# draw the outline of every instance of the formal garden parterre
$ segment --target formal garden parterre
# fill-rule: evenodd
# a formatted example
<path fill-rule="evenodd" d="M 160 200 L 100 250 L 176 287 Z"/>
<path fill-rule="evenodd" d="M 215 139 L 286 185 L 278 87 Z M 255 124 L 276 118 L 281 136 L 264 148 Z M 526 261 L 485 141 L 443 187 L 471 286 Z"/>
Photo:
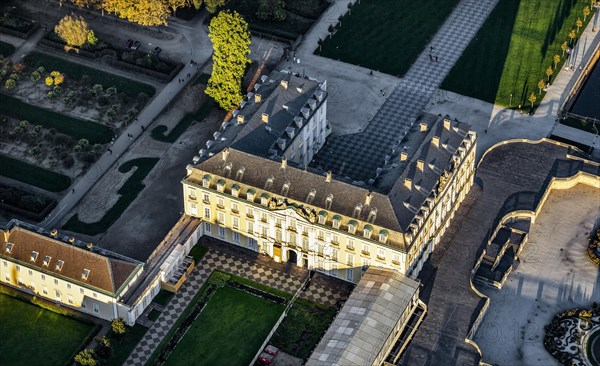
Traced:
<path fill-rule="evenodd" d="M 536 108 L 542 100 L 546 90 L 563 66 L 586 25 L 593 18 L 595 9 L 589 0 L 508 0 L 499 2 L 486 21 L 441 85 L 441 89 L 511 108 Z"/>

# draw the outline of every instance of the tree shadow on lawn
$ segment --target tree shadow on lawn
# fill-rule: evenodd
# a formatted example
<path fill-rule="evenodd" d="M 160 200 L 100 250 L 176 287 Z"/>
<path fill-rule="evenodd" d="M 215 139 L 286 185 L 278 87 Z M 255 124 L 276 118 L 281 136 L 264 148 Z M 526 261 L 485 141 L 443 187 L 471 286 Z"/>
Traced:
<path fill-rule="evenodd" d="M 519 9 L 520 0 L 502 0 L 496 6 L 484 24 L 470 43 L 442 83 L 441 88 L 491 103 L 495 103 L 501 83 L 502 75 L 506 65 L 513 31 Z"/>

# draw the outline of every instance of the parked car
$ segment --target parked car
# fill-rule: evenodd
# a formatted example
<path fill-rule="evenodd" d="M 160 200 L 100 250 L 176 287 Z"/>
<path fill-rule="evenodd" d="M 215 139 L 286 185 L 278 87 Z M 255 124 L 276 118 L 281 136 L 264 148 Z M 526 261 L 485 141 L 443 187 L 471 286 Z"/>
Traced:
<path fill-rule="evenodd" d="M 136 50 L 141 46 L 141 43 L 138 41 L 134 41 L 131 47 L 131 49 Z"/>
<path fill-rule="evenodd" d="M 258 359 L 259 363 L 266 365 L 270 365 L 275 357 L 275 356 L 265 352 L 263 352 L 259 355 Z"/>
<path fill-rule="evenodd" d="M 131 47 L 133 43 L 134 42 L 130 39 L 128 39 L 128 40 L 124 42 L 123 47 L 123 48 L 127 49 Z"/>
<path fill-rule="evenodd" d="M 263 352 L 265 352 L 271 355 L 275 356 L 278 354 L 279 350 L 277 347 L 270 345 L 269 345 L 264 348 Z"/>
<path fill-rule="evenodd" d="M 152 56 L 158 56 L 162 50 L 160 47 L 155 47 L 153 51 L 151 53 Z"/>

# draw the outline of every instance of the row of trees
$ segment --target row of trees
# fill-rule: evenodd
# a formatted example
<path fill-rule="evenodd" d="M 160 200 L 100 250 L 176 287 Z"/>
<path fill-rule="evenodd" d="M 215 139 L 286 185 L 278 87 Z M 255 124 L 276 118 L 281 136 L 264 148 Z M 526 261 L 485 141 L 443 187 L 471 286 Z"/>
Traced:
<path fill-rule="evenodd" d="M 189 7 L 194 7 L 198 9 L 204 4 L 209 12 L 214 13 L 218 7 L 223 6 L 227 0 L 70 0 L 73 4 L 79 7 L 93 8 L 114 14 L 131 22 L 146 26 L 168 25 L 168 19 L 180 8 Z"/>
<path fill-rule="evenodd" d="M 562 54 L 563 58 L 566 52 L 567 54 L 571 48 L 574 44 L 576 38 L 584 22 L 591 13 L 590 6 L 585 6 L 581 12 L 584 18 L 583 22 L 580 17 L 576 20 L 574 28 L 569 31 L 568 36 L 568 41 L 564 41 L 561 45 Z M 551 82 L 554 71 L 558 66 L 561 60 L 561 55 L 555 54 L 552 60 L 552 64 L 545 71 L 546 76 L 546 80 L 540 79 L 537 85 L 538 89 L 538 95 L 542 94 L 542 90 L 545 90 L 547 84 Z M 532 109 L 534 104 L 537 100 L 537 96 L 533 92 L 529 95 L 528 100 L 531 104 Z"/>

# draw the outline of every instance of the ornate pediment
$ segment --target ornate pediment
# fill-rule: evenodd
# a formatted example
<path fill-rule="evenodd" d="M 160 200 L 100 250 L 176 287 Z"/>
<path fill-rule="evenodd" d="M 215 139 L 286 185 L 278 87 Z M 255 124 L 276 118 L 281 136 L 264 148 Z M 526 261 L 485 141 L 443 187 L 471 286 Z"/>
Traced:
<path fill-rule="evenodd" d="M 314 224 L 317 220 L 317 214 L 315 210 L 311 208 L 298 204 L 290 202 L 286 199 L 281 200 L 274 197 L 271 197 L 268 204 L 268 208 L 271 210 L 280 210 L 289 209 L 293 210 L 296 214 L 310 222 Z"/>

